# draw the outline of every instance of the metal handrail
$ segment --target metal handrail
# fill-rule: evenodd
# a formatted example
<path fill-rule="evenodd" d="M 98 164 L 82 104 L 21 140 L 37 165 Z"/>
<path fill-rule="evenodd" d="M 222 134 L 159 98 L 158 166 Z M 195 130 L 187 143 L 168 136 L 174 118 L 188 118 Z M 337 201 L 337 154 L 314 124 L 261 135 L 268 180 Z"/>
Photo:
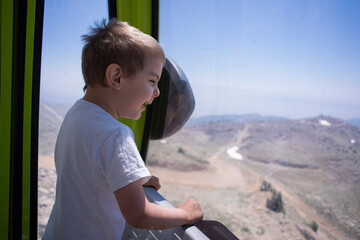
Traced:
<path fill-rule="evenodd" d="M 195 226 L 181 226 L 173 228 L 162 230 L 150 230 L 138 229 L 134 228 L 127 224 L 126 224 L 123 236 L 123 240 L 142 239 L 156 239 L 173 240 L 171 239 L 178 240 L 208 240 L 210 239 Z M 144 187 L 144 191 L 146 195 L 148 200 L 159 205 L 173 208 L 174 206 L 171 204 L 160 194 L 152 187 Z"/>

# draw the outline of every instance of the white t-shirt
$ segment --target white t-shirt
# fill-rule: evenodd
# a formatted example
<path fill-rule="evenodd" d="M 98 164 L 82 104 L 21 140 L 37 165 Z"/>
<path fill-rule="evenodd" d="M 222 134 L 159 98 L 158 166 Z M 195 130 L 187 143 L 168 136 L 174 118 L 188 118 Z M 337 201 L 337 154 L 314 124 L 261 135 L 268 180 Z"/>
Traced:
<path fill-rule="evenodd" d="M 137 149 L 132 132 L 127 126 L 114 119 L 111 115 L 95 104 L 79 99 L 67 114 L 60 129 L 55 149 L 55 161 L 57 176 L 56 197 L 52 212 L 47 225 L 43 239 L 64 239 L 68 240 L 75 239 L 122 239 L 125 222 L 117 203 L 114 192 L 134 181 L 142 179 L 144 184 L 150 178 L 150 174 L 145 165 Z"/>

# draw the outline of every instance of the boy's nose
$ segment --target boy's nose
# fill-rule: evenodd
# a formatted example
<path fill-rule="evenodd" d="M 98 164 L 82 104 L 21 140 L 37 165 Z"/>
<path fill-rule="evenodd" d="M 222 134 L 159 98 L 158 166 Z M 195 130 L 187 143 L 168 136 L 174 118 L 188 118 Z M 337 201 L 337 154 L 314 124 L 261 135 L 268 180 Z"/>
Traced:
<path fill-rule="evenodd" d="M 158 87 L 156 87 L 156 89 L 154 91 L 154 98 L 158 97 L 160 95 L 160 91 Z"/>

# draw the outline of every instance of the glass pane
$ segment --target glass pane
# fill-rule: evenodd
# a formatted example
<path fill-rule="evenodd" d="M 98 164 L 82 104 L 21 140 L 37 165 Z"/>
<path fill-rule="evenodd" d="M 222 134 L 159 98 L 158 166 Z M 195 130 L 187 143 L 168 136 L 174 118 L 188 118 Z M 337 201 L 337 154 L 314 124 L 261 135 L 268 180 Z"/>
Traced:
<path fill-rule="evenodd" d="M 75 101 L 83 96 L 82 90 L 84 85 L 81 70 L 81 54 L 82 48 L 81 35 L 88 33 L 88 27 L 98 21 L 108 16 L 108 10 L 107 1 L 94 0 L 88 1 L 83 0 L 77 1 L 66 0 L 64 1 L 45 1 L 42 59 L 41 76 L 40 105 L 39 136 L 39 188 L 38 195 L 39 207 L 38 211 L 39 225 L 39 237 L 41 238 L 48 220 L 54 200 L 55 191 L 56 175 L 53 157 L 55 143 L 58 131 L 65 115 L 68 109 Z"/>
<path fill-rule="evenodd" d="M 360 237 L 360 174 L 360 93 L 360 1 L 191 1 L 182 1 L 160 1 L 160 42 L 166 53 L 182 67 L 192 86 L 196 101 L 195 111 L 186 126 L 176 134 L 166 139 L 151 142 L 147 162 L 151 172 L 161 178 L 162 186 L 161 193 L 175 205 L 191 197 L 199 201 L 205 213 L 205 218 L 222 222 L 240 239 L 352 239 Z"/>

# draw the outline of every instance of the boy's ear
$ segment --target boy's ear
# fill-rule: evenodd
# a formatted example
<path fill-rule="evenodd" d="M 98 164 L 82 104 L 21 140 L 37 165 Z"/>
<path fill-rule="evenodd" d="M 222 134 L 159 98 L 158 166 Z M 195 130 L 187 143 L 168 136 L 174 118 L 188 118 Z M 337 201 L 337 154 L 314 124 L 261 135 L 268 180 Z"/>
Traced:
<path fill-rule="evenodd" d="M 105 81 L 107 86 L 116 90 L 120 90 L 122 83 L 122 70 L 120 66 L 117 64 L 113 63 L 107 66 L 105 73 Z"/>

